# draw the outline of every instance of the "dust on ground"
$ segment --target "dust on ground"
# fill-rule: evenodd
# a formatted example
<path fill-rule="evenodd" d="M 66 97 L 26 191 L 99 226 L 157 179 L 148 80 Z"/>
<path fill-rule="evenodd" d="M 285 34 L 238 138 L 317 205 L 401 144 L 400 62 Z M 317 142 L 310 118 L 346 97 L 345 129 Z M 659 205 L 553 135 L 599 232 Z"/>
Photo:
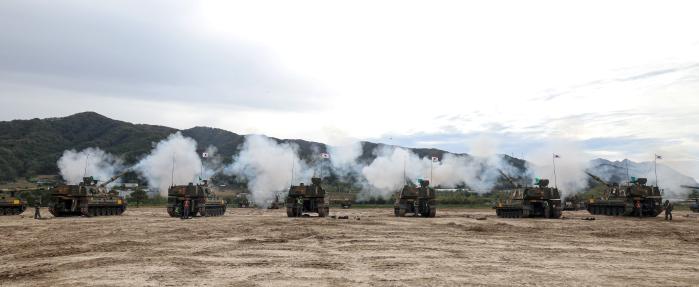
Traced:
<path fill-rule="evenodd" d="M 35 286 L 73 286 L 77 285 L 122 286 L 200 286 L 443 286 L 466 285 L 674 285 L 699 285 L 699 216 L 686 212 L 676 212 L 674 222 L 665 222 L 662 217 L 644 219 L 598 216 L 592 221 L 582 219 L 591 216 L 584 211 L 564 212 L 565 219 L 495 219 L 492 209 L 439 209 L 436 218 L 395 218 L 392 209 L 331 209 L 331 216 L 348 215 L 348 219 L 318 218 L 287 218 L 284 210 L 229 209 L 224 216 L 183 220 L 168 217 L 164 208 L 131 208 L 121 216 L 85 218 L 48 218 L 44 220 L 32 220 L 33 208 L 18 216 L 0 216 L 0 285 Z"/>

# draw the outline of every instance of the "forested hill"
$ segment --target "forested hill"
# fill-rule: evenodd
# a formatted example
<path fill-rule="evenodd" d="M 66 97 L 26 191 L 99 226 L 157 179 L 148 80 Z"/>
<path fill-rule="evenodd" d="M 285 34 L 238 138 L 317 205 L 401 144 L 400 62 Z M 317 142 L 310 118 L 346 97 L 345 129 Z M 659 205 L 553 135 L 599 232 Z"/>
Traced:
<path fill-rule="evenodd" d="M 65 117 L 56 118 L 5 121 L 0 123 L 0 180 L 11 180 L 21 177 L 29 177 L 40 174 L 58 174 L 56 163 L 64 151 L 70 149 L 80 150 L 90 147 L 97 147 L 120 157 L 128 164 L 135 163 L 149 152 L 154 144 L 179 130 L 170 127 L 130 123 L 111 119 L 93 112 L 84 112 Z M 221 129 L 205 127 L 195 127 L 181 131 L 184 135 L 195 139 L 202 150 L 209 146 L 215 146 L 225 161 L 230 161 L 233 155 L 237 155 L 245 136 Z M 308 160 L 314 153 L 326 151 L 326 144 L 297 139 L 274 139 L 281 142 L 292 142 L 299 147 L 300 156 Z M 383 144 L 363 142 L 363 153 L 359 160 L 369 162 L 375 157 L 374 151 Z M 420 156 L 442 156 L 446 151 L 435 149 L 411 149 Z M 508 157 L 517 166 L 523 167 L 524 161 Z"/>

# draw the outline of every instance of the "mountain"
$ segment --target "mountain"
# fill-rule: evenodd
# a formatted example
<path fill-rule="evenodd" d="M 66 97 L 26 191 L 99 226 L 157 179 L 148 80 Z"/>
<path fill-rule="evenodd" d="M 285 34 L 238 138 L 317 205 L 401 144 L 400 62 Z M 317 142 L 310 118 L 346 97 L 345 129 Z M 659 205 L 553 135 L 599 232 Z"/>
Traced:
<path fill-rule="evenodd" d="M 6 181 L 43 174 L 58 174 L 57 161 L 66 149 L 80 150 L 90 147 L 97 147 L 122 158 L 126 164 L 133 164 L 148 154 L 156 143 L 173 133 L 179 131 L 185 136 L 195 139 L 201 152 L 211 146 L 216 147 L 217 151 L 224 163 L 231 163 L 233 156 L 238 154 L 245 139 L 244 135 L 216 128 L 198 127 L 182 130 L 161 126 L 130 123 L 111 119 L 93 112 L 84 112 L 61 118 L 18 120 L 0 122 L 0 180 Z M 626 164 L 628 163 L 630 176 L 649 178 L 649 183 L 655 183 L 652 162 L 637 163 L 629 161 L 613 162 L 603 159 L 591 160 L 589 171 L 602 177 L 608 181 L 621 182 L 626 179 Z M 671 194 L 680 195 L 688 193 L 680 185 L 698 185 L 694 179 L 663 165 L 658 165 L 658 175 L 661 187 Z M 278 142 L 292 143 L 297 146 L 301 158 L 308 161 L 319 153 L 327 151 L 327 146 L 322 143 L 297 139 L 272 139 Z M 357 161 L 368 164 L 376 157 L 376 151 L 387 145 L 364 141 L 362 145 L 363 150 Z M 444 150 L 423 148 L 410 148 L 411 151 L 421 157 L 435 156 L 441 158 L 450 152 Z M 527 162 L 503 154 L 504 159 L 524 174 Z M 506 185 L 504 180 L 500 179 L 500 184 Z"/>
<path fill-rule="evenodd" d="M 97 147 L 122 158 L 127 165 L 135 163 L 149 152 L 156 143 L 179 130 L 173 128 L 153 125 L 135 124 L 111 119 L 93 112 L 84 112 L 61 118 L 56 118 L 4 121 L 0 123 L 0 180 L 11 180 L 22 177 L 29 177 L 41 174 L 58 174 L 58 169 L 56 163 L 66 149 L 80 150 L 90 147 Z M 238 154 L 246 136 L 216 128 L 204 127 L 194 127 L 180 131 L 184 136 L 191 137 L 197 141 L 199 149 L 203 151 L 210 146 L 215 146 L 225 163 L 231 162 L 233 156 Z M 297 147 L 301 158 L 307 160 L 319 152 L 327 152 L 326 144 L 298 139 L 272 139 L 278 142 L 294 143 Z M 362 142 L 363 150 L 359 161 L 369 163 L 376 157 L 375 151 L 385 145 L 380 143 Z M 440 158 L 449 152 L 437 149 L 416 148 L 411 150 L 420 157 L 435 156 Z M 515 158 L 504 156 L 513 165 L 524 171 L 525 162 Z"/>
<path fill-rule="evenodd" d="M 40 174 L 58 174 L 56 163 L 64 151 L 68 149 L 81 150 L 88 147 L 98 147 L 110 153 L 120 155 L 126 162 L 134 162 L 144 154 L 150 151 L 152 142 L 157 142 L 177 130 L 161 126 L 133 124 L 108 118 L 93 112 L 85 112 L 66 117 L 41 119 L 19 120 L 0 122 L 0 180 L 8 180 Z"/>

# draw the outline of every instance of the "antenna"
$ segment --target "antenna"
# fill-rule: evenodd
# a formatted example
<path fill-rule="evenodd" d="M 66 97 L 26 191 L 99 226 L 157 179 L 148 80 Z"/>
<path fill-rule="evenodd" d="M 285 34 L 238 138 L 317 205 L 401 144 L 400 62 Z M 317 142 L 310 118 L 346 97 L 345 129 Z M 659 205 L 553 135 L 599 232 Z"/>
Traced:
<path fill-rule="evenodd" d="M 84 173 L 83 177 L 86 177 L 87 167 L 88 169 L 88 164 L 90 153 L 87 153 L 86 156 L 85 166 Z"/>
<path fill-rule="evenodd" d="M 407 184 L 406 167 L 406 157 L 404 157 L 404 184 Z"/>
<path fill-rule="evenodd" d="M 175 154 L 173 153 L 172 159 L 172 163 L 171 180 L 171 186 L 174 186 L 174 178 L 175 162 Z"/>
<path fill-rule="evenodd" d="M 291 181 L 290 186 L 293 186 L 294 182 L 294 169 L 295 163 L 293 158 L 293 156 L 291 160 L 292 162 L 291 177 Z"/>
<path fill-rule="evenodd" d="M 657 171 L 657 159 L 662 159 L 662 157 L 657 155 L 658 154 L 654 154 L 654 170 L 656 182 L 656 188 L 657 186 L 659 190 L 659 187 Z"/>

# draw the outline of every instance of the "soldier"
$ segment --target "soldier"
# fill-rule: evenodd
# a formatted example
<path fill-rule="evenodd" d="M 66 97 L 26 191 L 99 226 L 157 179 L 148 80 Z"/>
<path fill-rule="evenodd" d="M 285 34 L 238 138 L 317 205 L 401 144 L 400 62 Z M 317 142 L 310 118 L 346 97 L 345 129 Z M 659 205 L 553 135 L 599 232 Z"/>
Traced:
<path fill-rule="evenodd" d="M 668 216 L 670 221 L 672 221 L 672 214 L 673 204 L 668 201 L 670 200 L 666 200 L 664 204 L 665 212 L 665 220 L 668 220 Z"/>
<path fill-rule="evenodd" d="M 40 220 L 41 218 L 40 210 L 40 206 L 41 204 L 39 199 L 35 204 L 35 208 L 34 219 Z"/>
<path fill-rule="evenodd" d="M 638 217 L 640 218 L 642 217 L 642 213 L 640 200 L 637 200 L 634 205 L 635 209 L 636 212 Z"/>
<path fill-rule="evenodd" d="M 189 218 L 189 214 L 190 204 L 188 199 L 185 199 L 184 202 L 184 206 L 182 215 L 182 219 L 187 219 Z"/>

